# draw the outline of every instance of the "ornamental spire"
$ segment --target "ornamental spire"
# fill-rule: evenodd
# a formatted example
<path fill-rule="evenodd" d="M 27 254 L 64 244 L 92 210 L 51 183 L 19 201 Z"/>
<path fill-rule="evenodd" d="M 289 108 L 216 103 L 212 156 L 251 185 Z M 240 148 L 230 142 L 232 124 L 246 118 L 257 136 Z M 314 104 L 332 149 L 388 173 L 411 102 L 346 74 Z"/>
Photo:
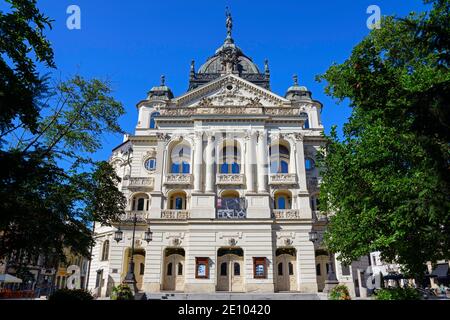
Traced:
<path fill-rule="evenodd" d="M 226 6 L 226 21 L 227 35 L 227 39 L 231 39 L 233 37 L 231 36 L 233 24 L 231 13 L 228 6 L 227 8 Z"/>
<path fill-rule="evenodd" d="M 165 76 L 163 75 L 161 75 L 160 80 L 160 86 L 165 86 Z"/>
<path fill-rule="evenodd" d="M 294 74 L 293 76 L 294 86 L 298 86 L 298 78 L 297 74 Z"/>

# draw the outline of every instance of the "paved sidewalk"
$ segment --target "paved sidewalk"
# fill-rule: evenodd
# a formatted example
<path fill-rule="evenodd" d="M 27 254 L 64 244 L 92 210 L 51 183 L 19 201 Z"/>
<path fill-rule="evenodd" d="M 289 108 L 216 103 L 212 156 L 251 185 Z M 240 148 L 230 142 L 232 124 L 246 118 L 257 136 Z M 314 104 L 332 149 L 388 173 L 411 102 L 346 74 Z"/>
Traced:
<path fill-rule="evenodd" d="M 219 293 L 214 293 L 146 293 L 147 300 L 326 300 L 326 295 L 319 294 L 299 293 L 227 293 L 229 292 Z"/>

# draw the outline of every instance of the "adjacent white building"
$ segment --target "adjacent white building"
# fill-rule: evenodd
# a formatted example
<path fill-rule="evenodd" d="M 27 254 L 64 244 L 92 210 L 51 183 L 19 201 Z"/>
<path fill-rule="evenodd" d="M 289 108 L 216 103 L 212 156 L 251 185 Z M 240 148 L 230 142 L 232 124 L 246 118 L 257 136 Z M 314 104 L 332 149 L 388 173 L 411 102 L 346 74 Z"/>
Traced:
<path fill-rule="evenodd" d="M 293 84 L 282 97 L 270 90 L 270 73 L 267 60 L 263 71 L 236 46 L 231 36 L 231 16 L 227 21 L 228 34 L 226 40 L 197 71 L 192 61 L 188 92 L 175 98 L 162 77 L 160 86 L 152 87 L 146 99 L 137 104 L 138 116 L 135 134 L 125 136 L 124 142 L 114 149 L 110 161 L 122 179 L 120 187 L 128 201 L 127 211 L 120 224 L 113 227 L 95 226 L 96 245 L 93 250 L 89 287 L 104 296 L 125 278 L 131 253 L 133 221 L 134 214 L 138 219 L 135 236 L 134 269 L 138 289 L 145 292 L 178 291 L 183 292 L 208 292 L 225 291 L 248 292 L 267 292 L 290 291 L 315 293 L 323 289 L 329 255 L 308 239 L 312 227 L 323 230 L 323 217 L 316 211 L 320 177 L 315 164 L 318 150 L 324 143 L 321 118 L 322 104 L 312 98 L 311 93 L 306 87 L 298 85 L 296 76 Z M 337 268 L 338 279 L 354 285 L 352 271 L 347 270 L 344 276 L 338 263 Z M 114 232 L 120 227 L 124 234 L 121 242 L 114 241 Z M 149 227 L 154 234 L 151 242 L 144 241 L 144 233 Z"/>

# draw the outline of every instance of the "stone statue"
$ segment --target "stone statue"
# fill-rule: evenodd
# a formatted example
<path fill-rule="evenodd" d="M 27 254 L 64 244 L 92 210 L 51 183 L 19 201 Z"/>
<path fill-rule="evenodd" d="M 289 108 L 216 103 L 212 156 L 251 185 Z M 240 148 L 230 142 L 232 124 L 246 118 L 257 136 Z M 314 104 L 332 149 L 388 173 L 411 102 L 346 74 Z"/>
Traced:
<path fill-rule="evenodd" d="M 226 24 L 227 32 L 227 36 L 231 38 L 232 26 L 232 17 L 230 12 L 227 6 L 226 11 Z"/>

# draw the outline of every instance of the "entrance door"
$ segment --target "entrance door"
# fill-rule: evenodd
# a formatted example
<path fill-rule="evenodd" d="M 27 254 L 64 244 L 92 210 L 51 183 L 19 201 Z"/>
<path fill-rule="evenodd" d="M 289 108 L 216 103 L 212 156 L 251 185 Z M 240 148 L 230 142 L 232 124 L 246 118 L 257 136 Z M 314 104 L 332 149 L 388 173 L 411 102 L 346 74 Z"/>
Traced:
<path fill-rule="evenodd" d="M 184 256 L 176 254 L 173 254 L 165 258 L 164 267 L 164 273 L 163 290 L 176 291 L 184 291 Z"/>
<path fill-rule="evenodd" d="M 217 275 L 218 273 L 217 289 L 218 291 L 243 292 L 244 288 L 243 262 L 243 258 L 239 256 L 232 254 L 228 254 L 218 257 L 218 266 Z"/>
<path fill-rule="evenodd" d="M 297 286 L 296 279 L 295 257 L 289 254 L 282 254 L 276 257 L 277 262 L 276 266 L 277 282 L 277 291 L 296 291 Z"/>

